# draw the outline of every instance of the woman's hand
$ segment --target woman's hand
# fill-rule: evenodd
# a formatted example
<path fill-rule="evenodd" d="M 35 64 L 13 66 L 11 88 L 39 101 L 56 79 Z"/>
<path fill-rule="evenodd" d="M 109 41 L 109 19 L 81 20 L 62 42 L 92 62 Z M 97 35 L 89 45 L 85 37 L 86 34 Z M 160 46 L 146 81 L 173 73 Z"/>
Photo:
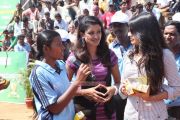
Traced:
<path fill-rule="evenodd" d="M 115 93 L 116 89 L 115 87 L 111 86 L 107 87 L 106 86 L 107 92 L 105 94 L 106 98 L 106 102 L 110 100 Z"/>
<path fill-rule="evenodd" d="M 126 95 L 127 97 L 128 95 L 128 91 L 127 93 L 126 87 L 127 81 L 124 82 L 126 83 L 122 83 L 120 90 L 122 94 Z"/>
<path fill-rule="evenodd" d="M 79 68 L 77 74 L 76 78 L 78 79 L 74 82 L 77 82 L 78 86 L 79 85 L 86 80 L 87 76 L 91 73 L 89 66 L 82 63 Z"/>
<path fill-rule="evenodd" d="M 151 96 L 148 95 L 148 94 L 140 92 L 133 90 L 133 94 L 131 94 L 129 95 L 126 88 L 126 83 L 122 83 L 121 88 L 122 89 L 120 89 L 123 94 L 127 96 L 134 96 L 139 97 L 146 101 L 151 101 L 152 100 Z"/>
<path fill-rule="evenodd" d="M 101 92 L 97 91 L 97 89 L 102 85 L 100 84 L 95 87 L 90 88 L 86 89 L 83 89 L 83 96 L 90 100 L 91 100 L 98 103 L 102 103 L 106 102 L 106 99 L 104 98 L 105 94 Z"/>
<path fill-rule="evenodd" d="M 168 97 L 168 92 L 166 91 L 162 91 L 158 93 L 155 95 L 151 95 L 144 93 L 142 93 L 135 91 L 133 95 L 134 96 L 136 96 L 141 98 L 146 101 L 159 101 L 165 99 L 169 98 Z"/>

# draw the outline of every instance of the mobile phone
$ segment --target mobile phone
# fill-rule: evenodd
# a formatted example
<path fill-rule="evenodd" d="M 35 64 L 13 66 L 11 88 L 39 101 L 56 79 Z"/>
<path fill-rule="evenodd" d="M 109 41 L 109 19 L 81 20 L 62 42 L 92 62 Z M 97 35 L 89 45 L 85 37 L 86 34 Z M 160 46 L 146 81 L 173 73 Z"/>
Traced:
<path fill-rule="evenodd" d="M 95 90 L 104 94 L 107 92 L 107 89 L 103 87 L 99 87 Z M 106 94 L 106 96 L 100 95 L 98 95 L 104 98 L 108 97 L 107 96 Z"/>
<path fill-rule="evenodd" d="M 107 89 L 103 87 L 99 87 L 95 90 L 102 93 L 106 93 L 107 91 Z"/>

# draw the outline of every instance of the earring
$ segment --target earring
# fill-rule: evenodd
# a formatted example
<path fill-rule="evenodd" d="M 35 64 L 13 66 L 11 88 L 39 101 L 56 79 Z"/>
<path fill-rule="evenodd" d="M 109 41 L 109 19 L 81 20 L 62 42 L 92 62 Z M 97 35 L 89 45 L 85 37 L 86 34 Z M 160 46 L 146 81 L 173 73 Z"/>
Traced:
<path fill-rule="evenodd" d="M 85 38 L 81 38 L 81 41 L 82 47 L 85 47 Z"/>

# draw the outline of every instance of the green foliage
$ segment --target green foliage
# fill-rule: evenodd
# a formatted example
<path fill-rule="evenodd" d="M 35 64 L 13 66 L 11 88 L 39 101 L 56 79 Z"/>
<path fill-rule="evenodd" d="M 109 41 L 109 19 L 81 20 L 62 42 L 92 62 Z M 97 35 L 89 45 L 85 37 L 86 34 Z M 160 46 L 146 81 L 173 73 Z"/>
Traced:
<path fill-rule="evenodd" d="M 21 71 L 20 73 L 22 77 L 21 79 L 22 79 L 21 83 L 24 88 L 26 93 L 26 97 L 29 98 L 33 97 L 33 93 L 31 87 L 29 79 L 29 74 L 30 76 L 31 71 L 35 64 L 33 63 L 35 62 L 29 62 L 27 68 L 27 69 Z"/>

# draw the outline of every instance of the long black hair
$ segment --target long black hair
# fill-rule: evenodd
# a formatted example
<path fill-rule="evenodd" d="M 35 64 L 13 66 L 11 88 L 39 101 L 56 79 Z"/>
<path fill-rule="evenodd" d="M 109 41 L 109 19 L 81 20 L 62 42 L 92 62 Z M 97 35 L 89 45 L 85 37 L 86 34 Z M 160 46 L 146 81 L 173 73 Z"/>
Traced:
<path fill-rule="evenodd" d="M 37 37 L 37 49 L 38 53 L 37 51 L 36 59 L 41 60 L 42 59 L 44 55 L 43 48 L 44 45 L 50 46 L 53 41 L 54 38 L 58 36 L 60 36 L 59 33 L 56 32 L 51 30 L 47 30 L 40 32 Z"/>
<path fill-rule="evenodd" d="M 105 40 L 106 40 L 106 36 L 104 30 L 104 29 L 101 22 L 97 17 L 93 16 L 85 16 L 85 18 L 84 16 L 80 22 L 79 21 L 78 32 L 77 39 L 77 43 L 74 48 L 74 52 L 76 57 L 84 63 L 90 63 L 90 55 L 87 48 L 85 40 L 82 38 L 82 34 L 86 33 L 84 32 L 90 27 L 88 26 L 95 25 L 100 25 L 101 29 L 101 34 L 102 34 L 100 42 L 98 46 L 97 45 L 97 50 L 96 55 L 97 53 L 98 58 L 100 58 L 102 63 L 106 66 L 109 66 L 110 64 L 110 52 L 107 44 Z"/>
<path fill-rule="evenodd" d="M 140 52 L 142 53 L 142 57 L 140 59 L 137 64 L 140 72 L 142 67 L 145 67 L 145 71 L 147 76 L 148 83 L 150 86 L 150 95 L 155 94 L 159 91 L 162 86 L 162 84 L 164 76 L 164 72 L 163 53 L 163 49 L 167 48 L 167 46 L 164 39 L 157 20 L 156 20 L 155 16 L 149 13 L 145 12 L 146 13 L 142 13 L 135 17 L 130 20 L 129 24 L 129 28 L 133 36 L 134 34 L 140 41 L 140 45 L 134 47 L 135 50 L 131 52 L 129 56 L 131 60 L 133 59 L 134 55 L 134 54 L 138 54 Z"/>

